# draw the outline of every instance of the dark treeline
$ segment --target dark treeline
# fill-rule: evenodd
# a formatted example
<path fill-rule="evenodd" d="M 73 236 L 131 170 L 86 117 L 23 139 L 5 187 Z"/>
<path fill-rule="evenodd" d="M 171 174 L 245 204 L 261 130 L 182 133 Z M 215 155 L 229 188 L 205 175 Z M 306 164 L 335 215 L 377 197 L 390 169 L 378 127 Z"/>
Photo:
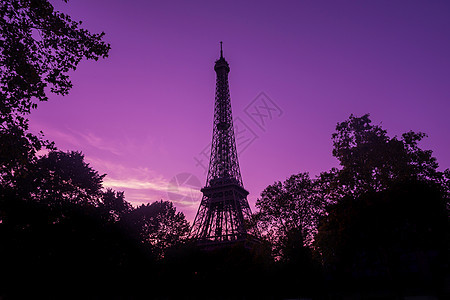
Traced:
<path fill-rule="evenodd" d="M 48 92 L 64 95 L 68 93 L 72 85 L 68 76 L 82 59 L 107 58 L 110 47 L 104 40 L 104 34 L 92 34 L 67 15 L 56 12 L 48 1 L 3 0 L 0 9 L 0 298 L 9 299 L 43 298 L 48 299 L 278 299 L 308 297 L 318 299 L 340 299 L 347 297 L 370 299 L 402 299 L 407 296 L 448 297 L 449 269 L 448 263 L 450 171 L 440 171 L 431 151 L 420 149 L 419 143 L 426 135 L 422 133 L 408 132 L 399 137 L 389 137 L 384 129 L 372 123 L 368 114 L 360 117 L 352 116 L 337 125 L 333 138 L 333 154 L 341 165 L 312 178 L 306 173 L 294 174 L 282 182 L 276 182 L 265 189 L 257 201 L 253 219 L 248 221 L 249 226 L 257 226 L 262 245 L 252 246 L 240 244 L 208 251 L 201 250 L 188 237 L 190 224 L 171 202 L 164 201 L 133 207 L 127 202 L 124 193 L 102 188 L 103 176 L 87 164 L 81 152 L 60 152 L 52 142 L 29 131 L 28 116 L 40 101 L 46 101 Z"/>
<path fill-rule="evenodd" d="M 320 265 L 320 276 L 316 284 L 325 284 L 327 296 L 380 297 L 385 299 L 400 298 L 407 296 L 424 296 L 443 297 L 448 296 L 449 267 L 448 262 L 449 228 L 449 170 L 442 172 L 438 170 L 438 165 L 430 150 L 422 150 L 417 144 L 427 135 L 422 133 L 406 132 L 400 138 L 388 136 L 386 131 L 377 125 L 373 125 L 368 115 L 358 117 L 351 115 L 349 119 L 337 124 L 333 139 L 333 155 L 340 161 L 340 167 L 322 173 L 313 179 L 306 173 L 293 175 L 283 182 L 277 182 L 265 189 L 256 203 L 258 210 L 255 215 L 264 238 L 272 244 L 272 258 L 293 265 L 297 270 Z M 304 259 L 300 264 L 298 255 Z"/>
<path fill-rule="evenodd" d="M 225 248 L 208 251 L 198 248 L 188 237 L 189 225 L 183 214 L 177 211 L 171 202 L 165 200 L 133 208 L 125 199 L 123 193 L 102 188 L 102 177 L 86 163 L 81 153 L 52 150 L 46 155 L 23 161 L 10 171 L 5 160 L 0 189 L 0 231 L 1 295 L 10 299 L 37 296 L 73 298 L 179 298 L 211 299 L 219 284 L 230 286 L 218 295 L 224 298 L 258 298 L 277 299 L 297 297 L 325 298 L 359 294 L 384 296 L 388 298 L 412 295 L 445 296 L 445 282 L 448 278 L 448 172 L 439 172 L 430 151 L 421 150 L 417 145 L 423 134 L 406 133 L 401 139 L 387 137 L 386 132 L 371 124 L 369 116 L 352 117 L 338 125 L 334 140 L 334 154 L 342 143 L 343 130 L 348 131 L 348 145 L 340 148 L 341 153 L 348 153 L 347 165 L 341 161 L 342 168 L 324 172 L 312 180 L 306 172 L 293 175 L 283 182 L 277 182 L 265 189 L 257 202 L 257 210 L 249 224 L 258 227 L 262 244 L 256 248 L 238 244 Z M 364 166 L 354 161 L 365 160 Z"/>
<path fill-rule="evenodd" d="M 119 295 L 130 296 L 146 291 L 146 287 L 154 286 L 158 268 L 156 264 L 163 256 L 165 249 L 178 245 L 186 236 L 189 230 L 189 225 L 182 213 L 177 212 L 171 202 L 160 201 L 134 208 L 124 200 L 123 193 L 101 188 L 101 177 L 83 161 L 83 156 L 77 152 L 66 153 L 55 151 L 39 159 L 7 184 L 3 181 L 0 192 L 0 233 L 1 295 L 10 298 L 46 297 L 63 298 L 106 298 Z M 140 287 L 132 289 L 138 281 L 142 283 Z"/>

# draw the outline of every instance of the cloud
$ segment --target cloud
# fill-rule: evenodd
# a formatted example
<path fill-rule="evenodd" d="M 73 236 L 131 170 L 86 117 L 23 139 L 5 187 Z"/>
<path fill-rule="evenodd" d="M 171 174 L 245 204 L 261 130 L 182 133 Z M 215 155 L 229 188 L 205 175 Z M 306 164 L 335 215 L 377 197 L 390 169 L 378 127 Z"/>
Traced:
<path fill-rule="evenodd" d="M 107 178 L 106 176 L 103 183 L 105 187 L 123 188 L 132 189 L 149 189 L 159 191 L 167 191 L 168 183 L 166 182 L 152 182 L 145 180 L 140 180 L 133 178 L 119 179 Z"/>
<path fill-rule="evenodd" d="M 67 131 L 69 130 L 62 130 L 58 128 L 46 128 L 44 133 L 46 137 L 50 137 L 51 140 L 53 140 L 74 146 L 79 145 L 80 143 L 80 139 Z"/>
<path fill-rule="evenodd" d="M 106 177 L 103 183 L 104 187 L 122 190 L 127 190 L 127 192 L 133 196 L 133 200 L 143 202 L 143 200 L 159 200 L 157 199 L 153 199 L 148 195 L 159 196 L 164 195 L 166 199 L 178 204 L 185 206 L 190 206 L 196 204 L 201 198 L 201 193 L 199 189 L 195 187 L 184 186 L 176 185 L 170 180 L 158 178 L 147 180 L 142 180 L 134 178 L 115 179 Z M 129 191 L 134 190 L 136 191 Z"/>
<path fill-rule="evenodd" d="M 77 132 L 72 130 L 73 134 L 79 138 L 83 140 L 83 144 L 87 144 L 99 150 L 110 152 L 115 155 L 120 156 L 125 154 L 120 148 L 115 145 L 111 145 L 104 139 L 92 133 L 88 133 L 86 134 L 79 132 Z"/>
<path fill-rule="evenodd" d="M 184 181 L 185 177 L 175 176 L 171 178 L 167 178 L 151 169 L 142 167 L 132 167 L 116 162 L 111 161 L 107 159 L 89 156 L 86 156 L 86 161 L 95 169 L 107 174 L 103 181 L 103 187 L 110 188 L 125 192 L 125 196 L 126 200 L 131 202 L 135 205 L 157 201 L 162 199 L 171 201 L 185 208 L 192 209 L 197 207 L 202 195 L 200 191 L 200 182 Z"/>
<path fill-rule="evenodd" d="M 55 141 L 57 144 L 57 146 L 61 146 L 65 148 L 77 148 L 81 145 L 84 147 L 88 147 L 97 150 L 109 152 L 117 156 L 124 155 L 124 152 L 120 146 L 91 132 L 84 133 L 79 131 L 68 128 L 63 128 L 47 127 L 45 130 L 45 137 Z"/>
<path fill-rule="evenodd" d="M 176 177 L 168 178 L 156 171 L 146 167 L 142 167 L 136 157 L 145 157 L 150 151 L 149 146 L 160 155 L 165 155 L 161 144 L 155 144 L 151 137 L 140 137 L 140 140 L 135 140 L 126 135 L 118 139 L 111 140 L 91 132 L 82 132 L 67 128 L 59 128 L 51 127 L 45 129 L 46 137 L 56 142 L 63 149 L 79 149 L 83 151 L 87 163 L 101 174 L 107 174 L 103 181 L 103 187 L 125 192 L 125 199 L 135 206 L 160 200 L 169 200 L 182 209 L 188 219 L 194 218 L 201 196 L 199 181 L 198 184 L 182 180 L 186 177 Z"/>

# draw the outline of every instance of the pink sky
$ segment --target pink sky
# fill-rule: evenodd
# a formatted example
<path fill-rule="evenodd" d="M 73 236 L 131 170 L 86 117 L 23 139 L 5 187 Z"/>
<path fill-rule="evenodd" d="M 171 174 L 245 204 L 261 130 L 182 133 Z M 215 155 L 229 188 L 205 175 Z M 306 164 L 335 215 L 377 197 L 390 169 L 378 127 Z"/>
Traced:
<path fill-rule="evenodd" d="M 104 31 L 112 47 L 109 58 L 96 62 L 82 62 L 72 76 L 74 87 L 67 97 L 52 96 L 31 115 L 32 130 L 42 130 L 61 150 L 81 150 L 94 169 L 107 174 L 104 185 L 125 191 L 126 199 L 135 205 L 161 199 L 170 200 L 193 221 L 201 194 L 183 184 L 177 192 L 187 197 L 167 193 L 170 181 L 180 173 L 192 174 L 190 185 L 196 186 L 196 178 L 203 185 L 207 177 L 194 158 L 202 158 L 200 153 L 211 141 L 215 82 L 214 61 L 219 57 L 219 41 L 224 41 L 224 55 L 231 67 L 229 78 L 234 119 L 247 129 L 246 144 L 238 144 L 239 158 L 244 184 L 250 193 L 249 200 L 252 207 L 263 189 L 277 180 L 282 180 L 295 173 L 309 171 L 313 176 L 338 164 L 331 154 L 332 148 L 331 136 L 337 122 L 344 121 L 351 113 L 359 115 L 369 112 L 374 123 L 381 124 L 391 136 L 411 130 L 426 132 L 430 137 L 421 145 L 434 151 L 442 170 L 450 166 L 449 116 L 450 110 L 450 1 L 221 1 L 71 0 L 68 4 L 54 0 L 55 7 L 82 21 L 84 27 L 94 32 Z M 261 99 L 256 97 L 263 91 L 279 109 L 261 128 L 247 115 Z"/>

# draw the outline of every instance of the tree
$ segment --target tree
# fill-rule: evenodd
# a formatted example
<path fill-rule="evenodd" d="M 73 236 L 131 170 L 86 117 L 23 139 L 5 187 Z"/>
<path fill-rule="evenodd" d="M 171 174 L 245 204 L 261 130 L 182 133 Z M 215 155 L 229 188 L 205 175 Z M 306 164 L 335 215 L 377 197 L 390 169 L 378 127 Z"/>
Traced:
<path fill-rule="evenodd" d="M 28 194 L 34 201 L 52 204 L 69 203 L 79 205 L 91 205 L 96 206 L 102 194 L 102 182 L 105 175 L 100 175 L 84 161 L 84 155 L 80 152 L 72 151 L 68 152 L 58 151 L 53 151 L 39 159 L 29 173 L 24 175 L 26 177 L 21 179 L 26 180 L 21 186 L 29 185 L 31 189 Z"/>
<path fill-rule="evenodd" d="M 342 168 L 323 173 L 317 180 L 324 193 L 327 206 L 319 222 L 318 232 L 314 238 L 313 247 L 322 259 L 325 267 L 333 273 L 335 279 L 342 283 L 346 280 L 354 285 L 356 280 L 382 284 L 393 281 L 397 287 L 429 284 L 436 280 L 442 280 L 435 266 L 445 260 L 445 244 L 449 241 L 448 222 L 449 184 L 449 170 L 442 172 L 438 170 L 438 163 L 431 150 L 424 150 L 419 147 L 419 143 L 427 134 L 410 131 L 402 134 L 401 138 L 389 137 L 386 130 L 377 125 L 372 125 L 369 115 L 358 117 L 351 115 L 348 120 L 337 124 L 336 131 L 333 135 L 333 155 L 338 158 Z M 425 278 L 413 276 L 405 270 L 418 262 L 403 263 L 406 257 L 422 257 L 422 265 L 427 265 L 432 275 Z"/>
<path fill-rule="evenodd" d="M 2 147 L 0 147 L 0 176 L 5 177 L 12 176 L 17 167 L 35 158 L 35 153 L 43 147 L 54 149 L 53 144 L 44 140 L 42 134 L 37 136 L 28 132 L 29 126 L 27 116 L 32 110 L 36 108 L 39 101 L 48 101 L 48 91 L 60 95 L 66 95 L 72 86 L 68 73 L 74 70 L 82 59 L 90 59 L 97 60 L 108 56 L 110 45 L 103 41 L 104 33 L 93 34 L 79 26 L 83 23 L 72 20 L 70 16 L 56 11 L 48 0 L 3 0 L 0 5 L 0 139 Z"/>
<path fill-rule="evenodd" d="M 21 116 L 30 113 L 37 105 L 34 99 L 45 102 L 48 98 L 46 89 L 49 85 L 51 92 L 62 95 L 66 95 L 72 86 L 68 74 L 70 70 L 75 70 L 78 64 L 83 58 L 96 60 L 101 57 L 107 57 L 110 45 L 103 41 L 104 33 L 94 34 L 80 27 L 82 22 L 73 21 L 70 16 L 56 11 L 48 0 L 3 0 L 0 9 L 0 88 L 0 94 L 2 101 L 0 108 L 0 123 L 21 124 L 25 121 Z"/>
<path fill-rule="evenodd" d="M 319 225 L 314 244 L 315 249 L 320 252 L 324 265 L 338 284 L 348 287 L 357 284 L 366 284 L 369 289 L 376 281 L 378 287 L 392 286 L 399 290 L 419 290 L 433 294 L 439 291 L 446 270 L 444 261 L 448 261 L 447 247 L 448 243 L 448 220 L 445 206 L 439 186 L 421 181 L 412 181 L 395 183 L 389 188 L 379 192 L 369 192 L 356 198 L 348 196 L 337 203 L 329 206 Z"/>
<path fill-rule="evenodd" d="M 73 152 L 52 151 L 33 162 L 29 162 L 26 168 L 21 168 L 9 183 L 0 187 L 0 210 L 5 223 L 11 222 L 15 219 L 30 224 L 39 215 L 44 218 L 43 222 L 60 222 L 71 214 L 70 210 L 83 210 L 87 213 L 97 207 L 102 196 L 102 181 L 105 175 L 100 175 L 84 161 L 84 155 L 79 152 Z M 28 215 L 26 207 L 33 207 L 41 211 L 35 216 Z"/>
<path fill-rule="evenodd" d="M 123 221 L 129 232 L 137 240 L 142 244 L 150 246 L 157 258 L 164 258 L 164 254 L 167 249 L 178 244 L 188 235 L 190 227 L 183 213 L 177 212 L 172 202 L 160 200 L 151 204 L 143 204 L 123 217 Z"/>
<path fill-rule="evenodd" d="M 444 278 L 439 273 L 446 270 L 438 266 L 449 259 L 445 251 L 449 240 L 448 219 L 450 187 L 450 170 L 439 171 L 437 160 L 432 155 L 432 151 L 420 148 L 418 143 L 426 137 L 425 133 L 405 132 L 400 138 L 390 137 L 381 126 L 373 125 L 368 115 L 358 117 L 351 115 L 348 119 L 337 124 L 333 139 L 333 155 L 338 159 L 341 166 L 322 173 L 313 180 L 305 172 L 292 176 L 284 182 L 276 182 L 265 189 L 257 201 L 257 219 L 264 237 L 272 242 L 275 257 L 288 266 L 283 270 L 299 270 L 307 264 L 304 245 L 308 245 L 334 280 L 340 284 L 347 280 L 351 289 L 363 282 L 357 278 L 370 278 L 365 283 L 379 287 L 376 283 L 394 282 L 399 286 L 431 284 Z M 431 275 L 427 277 L 410 276 L 406 269 L 412 265 L 405 264 L 403 260 L 419 256 Z M 430 290 L 428 285 L 424 290 Z"/>
<path fill-rule="evenodd" d="M 272 247 L 272 255 L 275 259 L 275 264 L 271 272 L 272 279 L 270 281 L 275 283 L 278 292 L 282 290 L 285 297 L 298 295 L 298 289 L 301 289 L 304 295 L 312 294 L 318 294 L 317 290 L 321 283 L 320 265 L 314 261 L 310 247 L 316 231 L 318 219 L 323 209 L 323 202 L 318 189 L 317 181 L 310 178 L 308 173 L 299 173 L 290 177 L 283 182 L 276 182 L 265 189 L 262 193 L 256 204 L 258 211 L 255 215 L 262 236 Z"/>
<path fill-rule="evenodd" d="M 144 255 L 137 243 L 126 236 L 115 218 L 124 214 L 131 209 L 131 205 L 124 200 L 123 194 L 110 190 L 102 191 L 102 180 L 104 176 L 91 168 L 84 160 L 84 156 L 79 152 L 54 151 L 27 164 L 27 168 L 20 168 L 9 185 L 0 186 L 0 262 L 2 269 L 0 280 L 3 284 L 0 296 L 7 297 L 30 298 L 29 292 L 44 298 L 54 298 L 67 290 L 104 295 L 105 291 L 102 284 L 117 285 L 121 291 L 125 282 L 139 269 L 151 263 L 151 259 Z M 29 289 L 18 289 L 17 277 L 23 278 L 19 284 Z"/>
<path fill-rule="evenodd" d="M 333 142 L 333 154 L 339 161 L 342 168 L 335 173 L 335 192 L 356 196 L 371 191 L 380 191 L 390 187 L 393 183 L 401 181 L 420 180 L 439 182 L 447 181 L 443 172 L 437 171 L 438 165 L 430 150 L 423 150 L 417 145 L 427 134 L 411 131 L 404 133 L 400 139 L 396 137 L 391 138 L 387 135 L 387 131 L 376 125 L 372 125 L 368 114 L 361 117 L 350 115 L 349 119 L 336 125 L 336 132 L 332 134 Z"/>
<path fill-rule="evenodd" d="M 100 201 L 98 205 L 99 209 L 102 213 L 107 222 L 112 222 L 112 223 L 120 221 L 125 214 L 130 213 L 133 209 L 132 205 L 126 201 L 124 196 L 124 192 L 117 192 L 109 188 L 104 192 L 102 193 Z"/>
<path fill-rule="evenodd" d="M 316 226 L 317 219 L 320 213 L 323 208 L 321 198 L 317 197 L 315 181 L 310 178 L 308 173 L 299 173 L 288 178 L 284 183 L 276 182 L 268 187 L 261 193 L 261 197 L 257 201 L 256 206 L 258 210 L 256 216 L 259 226 L 264 237 L 272 243 L 275 258 L 284 260 L 295 259 L 293 255 L 296 251 L 295 249 L 300 249 L 312 241 Z"/>

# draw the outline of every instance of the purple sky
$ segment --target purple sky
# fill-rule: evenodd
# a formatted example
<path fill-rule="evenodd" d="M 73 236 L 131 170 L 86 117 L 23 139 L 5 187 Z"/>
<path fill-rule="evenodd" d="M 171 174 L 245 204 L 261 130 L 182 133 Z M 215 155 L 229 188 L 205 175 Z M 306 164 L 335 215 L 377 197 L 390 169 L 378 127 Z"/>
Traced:
<path fill-rule="evenodd" d="M 391 136 L 411 130 L 426 132 L 430 137 L 420 146 L 433 150 L 442 170 L 450 166 L 450 117 L 450 1 L 223 1 L 73 0 L 67 4 L 53 0 L 56 8 L 83 22 L 83 26 L 93 32 L 106 31 L 106 39 L 112 46 L 109 59 L 96 62 L 82 62 L 72 76 L 74 87 L 67 97 L 52 96 L 31 115 L 32 129 L 43 131 L 61 150 L 81 150 L 94 169 L 107 174 L 104 185 L 125 191 L 126 199 L 135 205 L 160 199 L 171 200 L 192 221 L 197 209 L 201 193 L 190 190 L 189 185 L 197 185 L 192 181 L 181 185 L 177 192 L 187 197 L 167 193 L 170 181 L 180 173 L 190 173 L 204 185 L 206 178 L 204 171 L 193 158 L 202 158 L 200 153 L 211 142 L 215 82 L 214 61 L 219 57 L 219 41 L 224 41 L 224 55 L 231 67 L 229 79 L 234 118 L 247 129 L 247 134 L 238 145 L 239 158 L 244 184 L 250 193 L 249 200 L 252 207 L 262 190 L 268 185 L 296 173 L 307 171 L 314 176 L 338 164 L 331 154 L 332 147 L 331 136 L 337 122 L 344 121 L 351 113 L 359 115 L 369 112 L 374 123 L 381 124 Z M 261 91 L 280 109 L 260 128 L 247 113 L 261 105 Z"/>

